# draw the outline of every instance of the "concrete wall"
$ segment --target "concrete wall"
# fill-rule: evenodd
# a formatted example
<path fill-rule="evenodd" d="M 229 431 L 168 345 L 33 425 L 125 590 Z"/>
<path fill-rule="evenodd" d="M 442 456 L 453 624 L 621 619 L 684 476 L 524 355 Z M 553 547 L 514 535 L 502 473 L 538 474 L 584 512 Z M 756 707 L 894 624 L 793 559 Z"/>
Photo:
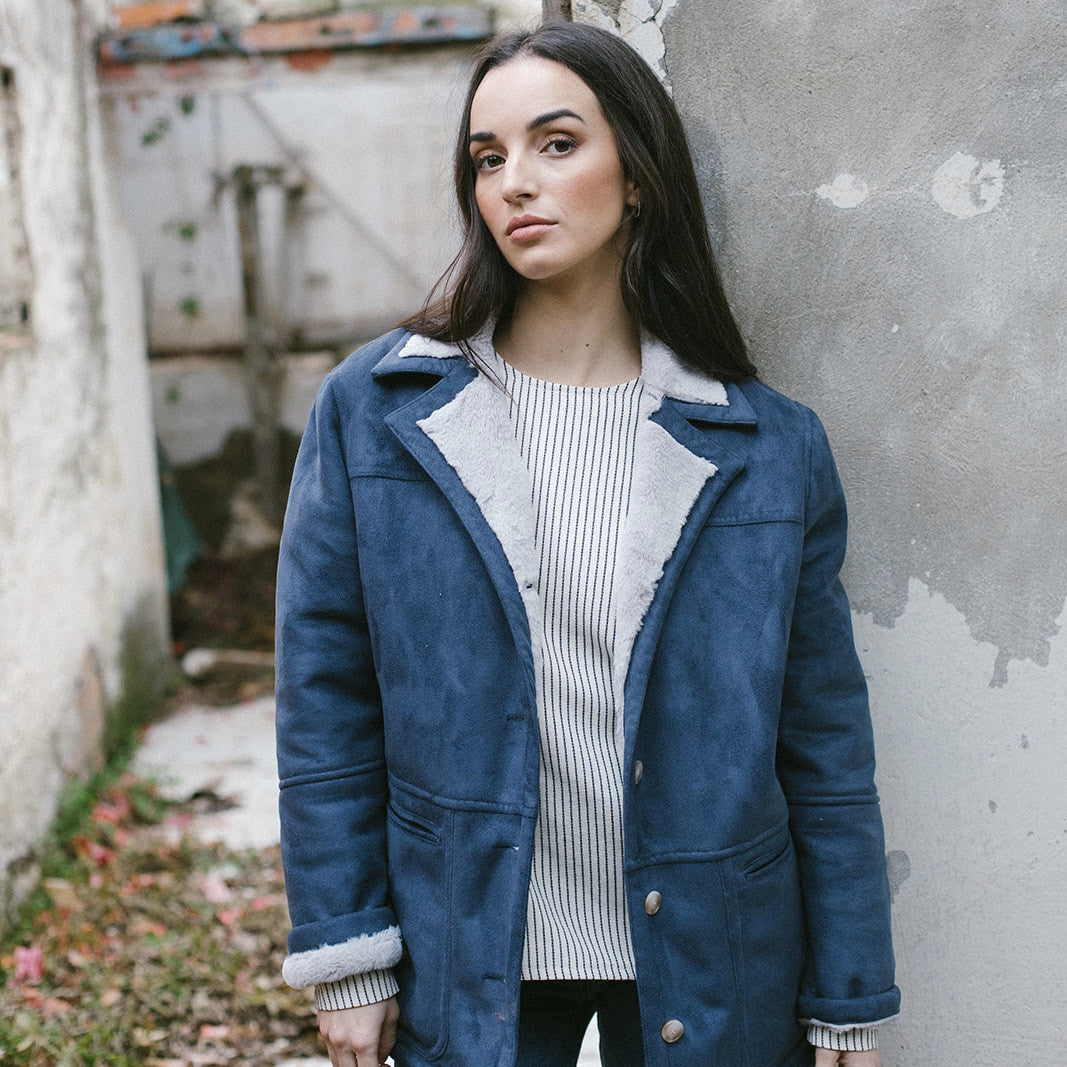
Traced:
<path fill-rule="evenodd" d="M 0 332 L 0 915 L 34 875 L 34 847 L 52 818 L 58 793 L 69 780 L 99 766 L 106 713 L 133 685 L 158 683 L 167 632 L 158 494 L 138 278 L 132 246 L 117 216 L 102 152 L 88 37 L 104 15 L 102 3 L 42 4 L 35 0 L 6 0 L 0 8 L 0 62 L 12 72 L 20 140 L 20 196 L 32 271 L 28 327 Z"/>
<path fill-rule="evenodd" d="M 728 289 L 765 379 L 815 406 L 828 426 L 849 496 L 852 534 L 846 577 L 874 703 L 904 1016 L 885 1028 L 883 1062 L 890 1067 L 929 1063 L 991 1067 L 1008 1062 L 1047 1067 L 1064 1063 L 1067 1020 L 1067 808 L 1063 785 L 1067 735 L 1067 643 L 1061 630 L 1067 582 L 1067 429 L 1064 412 L 1067 395 L 1067 23 L 1062 0 L 929 0 L 921 4 L 874 4 L 852 0 L 681 0 L 656 6 L 636 0 L 620 6 L 580 3 L 577 18 L 617 27 L 667 77 L 690 131 Z"/>

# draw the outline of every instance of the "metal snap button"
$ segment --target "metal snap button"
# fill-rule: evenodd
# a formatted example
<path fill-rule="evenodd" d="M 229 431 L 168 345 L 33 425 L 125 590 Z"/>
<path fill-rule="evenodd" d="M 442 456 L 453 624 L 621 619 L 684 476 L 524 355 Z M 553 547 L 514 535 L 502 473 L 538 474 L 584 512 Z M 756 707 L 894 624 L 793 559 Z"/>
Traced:
<path fill-rule="evenodd" d="M 681 1039 L 684 1033 L 684 1026 L 679 1020 L 674 1019 L 666 1021 L 661 1030 L 662 1039 L 667 1043 L 674 1043 Z"/>

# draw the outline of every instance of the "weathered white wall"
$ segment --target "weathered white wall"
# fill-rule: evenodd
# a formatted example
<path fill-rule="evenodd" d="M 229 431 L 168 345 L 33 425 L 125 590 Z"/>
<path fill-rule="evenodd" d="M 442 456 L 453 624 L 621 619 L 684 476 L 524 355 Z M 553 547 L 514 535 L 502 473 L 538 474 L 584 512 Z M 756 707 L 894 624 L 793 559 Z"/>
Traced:
<path fill-rule="evenodd" d="M 117 195 L 138 247 L 147 313 L 156 428 L 169 459 L 179 468 L 218 454 L 232 432 L 250 429 L 251 409 L 239 354 L 246 339 L 235 191 L 226 181 L 238 165 L 281 168 L 283 182 L 302 191 L 287 201 L 281 188 L 267 187 L 258 200 L 267 336 L 276 352 L 301 352 L 279 360 L 281 418 L 285 429 L 300 434 L 322 375 L 354 347 L 419 308 L 457 246 L 450 159 L 467 73 L 478 44 L 452 45 L 397 52 L 375 50 L 141 65 L 107 73 L 102 81 L 107 149 L 117 179 Z M 509 24 L 536 20 L 537 0 L 514 0 L 503 19 Z M 187 504 L 204 535 L 204 521 L 193 499 Z"/>
<path fill-rule="evenodd" d="M 29 332 L 0 337 L 0 508 L 0 914 L 32 875 L 34 848 L 52 818 L 58 793 L 66 782 L 98 765 L 105 710 L 120 698 L 135 661 L 156 681 L 165 649 L 166 622 L 157 479 L 141 316 L 140 289 L 133 250 L 115 212 L 110 175 L 104 170 L 88 36 L 103 16 L 103 3 L 40 4 L 35 0 L 5 0 L 0 7 L 0 62 L 14 71 L 21 131 L 22 203 L 34 278 Z"/>
<path fill-rule="evenodd" d="M 234 188 L 223 184 L 237 165 L 283 168 L 285 185 L 304 189 L 287 203 L 281 189 L 267 189 L 259 204 L 269 318 L 280 347 L 352 342 L 370 337 L 417 308 L 456 250 L 450 156 L 469 63 L 479 44 L 458 42 L 434 47 L 393 51 L 377 49 L 145 64 L 104 70 L 107 143 L 118 180 L 118 197 L 142 258 L 150 346 L 154 353 L 239 349 L 245 338 Z M 510 0 L 493 8 L 497 27 L 537 23 L 540 0 Z M 215 5 L 216 17 L 242 22 L 264 10 L 263 0 L 242 0 L 241 4 Z"/>
<path fill-rule="evenodd" d="M 882 1035 L 886 1067 L 922 1064 L 1057 1067 L 1067 1058 L 1067 808 L 1063 785 L 1067 735 L 1067 652 L 1062 631 L 1067 578 L 1067 430 L 1067 265 L 1067 15 L 1061 0 L 929 0 L 922 4 L 872 4 L 858 0 L 629 0 L 621 5 L 577 0 L 577 17 L 619 28 L 667 78 L 690 131 L 728 290 L 765 379 L 815 406 L 827 423 L 849 496 L 852 534 L 846 578 L 873 695 L 904 1015 Z"/>
<path fill-rule="evenodd" d="M 417 307 L 450 258 L 455 244 L 449 173 L 454 121 L 472 45 L 397 54 L 377 52 L 338 53 L 313 70 L 294 69 L 292 59 L 210 60 L 180 71 L 145 63 L 131 79 L 106 81 L 108 138 L 121 202 L 142 256 L 151 348 L 159 352 L 241 348 L 245 335 L 236 213 L 233 188 L 219 185 L 240 164 L 283 167 L 286 181 L 305 190 L 286 207 L 281 190 L 267 189 L 259 203 L 269 313 L 280 341 L 320 343 L 372 335 Z"/>
<path fill-rule="evenodd" d="M 199 463 L 220 453 L 231 434 L 251 429 L 252 417 L 242 364 L 239 359 L 191 355 L 156 358 L 150 362 L 150 377 L 156 430 L 171 463 L 177 467 Z M 283 375 L 279 398 L 279 422 L 284 429 L 298 437 L 303 433 L 316 395 L 324 377 L 338 362 L 334 352 L 311 352 L 284 356 L 282 362 Z"/>

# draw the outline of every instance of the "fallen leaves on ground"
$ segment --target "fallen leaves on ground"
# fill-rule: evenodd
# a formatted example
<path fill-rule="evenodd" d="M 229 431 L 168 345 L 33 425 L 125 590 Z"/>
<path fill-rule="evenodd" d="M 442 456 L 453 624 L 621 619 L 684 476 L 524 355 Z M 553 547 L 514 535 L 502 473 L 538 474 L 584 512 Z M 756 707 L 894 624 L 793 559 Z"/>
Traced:
<path fill-rule="evenodd" d="M 0 1065 L 26 1067 L 199 1067 L 203 1065 L 257 1067 L 321 1053 L 308 994 L 291 991 L 280 978 L 287 918 L 278 848 L 237 853 L 187 836 L 181 810 L 167 810 L 151 787 L 124 776 L 101 797 L 86 828 L 68 843 L 62 868 L 43 879 L 44 906 L 18 929 L 15 940 L 0 942 Z"/>

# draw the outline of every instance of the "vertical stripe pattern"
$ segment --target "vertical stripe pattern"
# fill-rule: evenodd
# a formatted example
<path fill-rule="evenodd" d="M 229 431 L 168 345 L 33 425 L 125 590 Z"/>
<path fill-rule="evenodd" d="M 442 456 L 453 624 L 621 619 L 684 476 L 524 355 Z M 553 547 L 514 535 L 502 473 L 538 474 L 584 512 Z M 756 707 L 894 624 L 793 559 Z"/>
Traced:
<path fill-rule="evenodd" d="M 392 969 L 365 972 L 333 982 L 317 984 L 315 991 L 315 1002 L 316 1010 L 339 1010 L 376 1003 L 397 995 L 399 988 Z"/>
<path fill-rule="evenodd" d="M 607 387 L 579 387 L 544 381 L 523 375 L 501 361 L 499 374 L 509 395 L 516 440 L 530 473 L 544 639 L 542 659 L 542 706 L 539 710 L 540 756 L 540 805 L 535 839 L 522 976 L 527 979 L 629 979 L 635 973 L 622 879 L 622 756 L 616 718 L 622 714 L 621 695 L 613 691 L 612 668 L 615 621 L 613 583 L 620 532 L 628 510 L 642 379 Z"/>
<path fill-rule="evenodd" d="M 844 1029 L 831 1027 L 818 1023 L 811 1023 L 808 1027 L 808 1040 L 811 1045 L 836 1051 L 873 1051 L 878 1049 L 878 1034 L 877 1027 L 872 1025 L 855 1027 Z"/>

